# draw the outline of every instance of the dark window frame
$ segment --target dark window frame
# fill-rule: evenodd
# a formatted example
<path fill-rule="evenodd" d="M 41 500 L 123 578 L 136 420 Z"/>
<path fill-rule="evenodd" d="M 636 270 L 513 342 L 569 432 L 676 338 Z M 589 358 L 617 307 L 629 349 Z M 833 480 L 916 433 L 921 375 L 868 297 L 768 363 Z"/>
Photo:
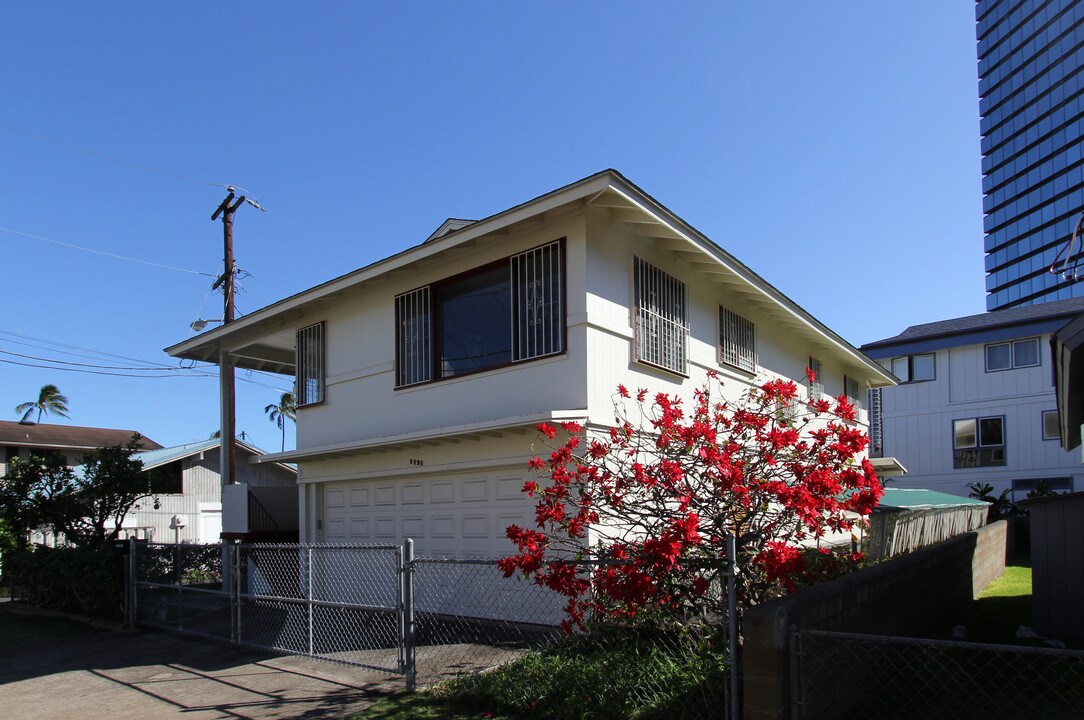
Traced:
<path fill-rule="evenodd" d="M 1007 445 L 1006 416 L 1002 415 L 990 416 L 956 418 L 952 420 L 953 448 L 953 469 L 959 469 L 990 467 L 1002 467 L 1007 466 Z M 959 422 L 975 422 L 975 440 L 974 445 L 961 446 L 957 442 L 958 434 L 956 429 Z M 984 442 L 982 423 L 997 420 L 1000 425 L 1000 443 Z"/>
<path fill-rule="evenodd" d="M 404 389 L 471 376 L 567 353 L 567 274 L 566 237 L 560 238 L 501 258 L 396 295 L 394 299 L 395 323 L 395 390 Z M 509 272 L 509 329 L 510 357 L 508 361 L 446 375 L 443 371 L 444 356 L 443 319 L 441 309 L 441 291 L 473 278 L 493 272 L 503 267 Z M 556 263 L 558 294 L 552 302 L 558 304 L 557 322 L 559 333 L 559 341 L 555 350 L 517 358 L 518 344 L 522 328 L 520 314 L 525 309 L 518 304 L 522 286 L 514 271 L 515 259 L 553 247 L 558 256 Z M 405 319 L 401 300 L 418 294 L 425 290 L 426 311 L 428 315 L 427 341 L 423 352 L 428 354 L 428 358 L 422 358 L 419 366 L 429 373 L 409 382 L 404 370 L 404 351 L 402 330 Z"/>
<path fill-rule="evenodd" d="M 928 353 L 919 353 L 903 356 L 899 356 L 892 358 L 889 369 L 901 380 L 900 384 L 905 384 L 927 382 L 931 382 L 937 380 L 937 373 L 936 352 L 930 352 Z M 933 373 L 931 377 L 915 378 L 915 358 L 931 357 Z M 906 369 L 907 375 L 905 378 L 896 373 L 895 368 L 896 362 L 902 360 L 906 362 Z"/>
<path fill-rule="evenodd" d="M 984 367 L 986 373 L 999 372 L 1030 367 L 1041 367 L 1043 362 L 1042 353 L 1042 344 L 1037 337 L 1033 337 L 996 343 L 992 343 L 984 345 Z M 992 348 L 1007 347 L 1009 348 L 1009 364 L 1004 367 L 990 368 L 990 362 L 989 353 Z M 1017 362 L 1017 345 L 1034 344 L 1035 350 L 1036 362 L 1026 364 Z"/>
<path fill-rule="evenodd" d="M 1060 420 L 1057 410 L 1043 410 L 1041 413 L 1041 433 L 1043 441 L 1055 440 L 1060 441 Z M 1047 433 L 1047 417 L 1051 415 L 1055 418 L 1056 431 L 1052 436 Z"/>

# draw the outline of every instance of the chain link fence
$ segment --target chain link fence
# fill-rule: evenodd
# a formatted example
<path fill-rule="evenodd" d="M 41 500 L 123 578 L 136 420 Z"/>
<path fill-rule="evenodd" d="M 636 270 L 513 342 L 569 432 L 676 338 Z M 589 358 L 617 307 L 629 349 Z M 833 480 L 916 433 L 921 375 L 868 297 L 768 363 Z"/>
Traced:
<path fill-rule="evenodd" d="M 792 632 L 793 717 L 797 720 L 816 720 L 820 718 L 861 717 L 884 719 L 942 718 L 986 720 L 1032 718 L 1047 720 L 1078 720 L 1084 717 L 1084 652 L 1046 648 L 1034 648 L 807 630 Z"/>
<path fill-rule="evenodd" d="M 269 545 L 160 545 L 130 542 L 129 622 L 172 629 L 269 650 L 301 654 L 402 675 L 408 688 L 423 686 L 460 695 L 485 694 L 487 705 L 554 718 L 577 717 L 584 705 L 573 697 L 590 697 L 599 717 L 737 718 L 737 667 L 728 660 L 737 637 L 736 615 L 661 629 L 612 626 L 595 627 L 569 638 L 559 628 L 567 598 L 519 577 L 505 578 L 492 559 L 413 557 L 412 541 L 401 546 Z M 727 567 L 715 592 L 733 594 L 733 576 Z M 516 697 L 525 677 L 532 678 L 533 697 Z"/>

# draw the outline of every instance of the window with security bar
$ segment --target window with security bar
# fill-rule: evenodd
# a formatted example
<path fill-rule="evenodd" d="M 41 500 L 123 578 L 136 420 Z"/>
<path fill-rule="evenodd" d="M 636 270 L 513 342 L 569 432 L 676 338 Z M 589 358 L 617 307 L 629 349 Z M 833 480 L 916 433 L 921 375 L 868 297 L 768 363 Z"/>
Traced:
<path fill-rule="evenodd" d="M 396 297 L 396 388 L 468 374 L 563 352 L 565 341 L 565 296 L 562 241 L 555 241 Z"/>
<path fill-rule="evenodd" d="M 823 367 L 820 360 L 810 355 L 808 362 L 808 369 L 813 373 L 813 379 L 809 382 L 810 396 L 813 400 L 822 398 L 824 394 Z"/>
<path fill-rule="evenodd" d="M 857 410 L 861 409 L 863 404 L 861 396 L 862 390 L 862 384 L 855 378 L 844 375 L 844 394 L 854 407 Z"/>
<path fill-rule="evenodd" d="M 301 406 L 323 402 L 325 387 L 325 348 L 324 325 L 323 322 L 297 330 L 296 339 L 296 381 L 297 405 Z"/>
<path fill-rule="evenodd" d="M 634 259 L 635 342 L 636 360 L 686 375 L 688 328 L 685 284 L 668 274 L 639 258 Z"/>
<path fill-rule="evenodd" d="M 883 400 L 881 388 L 871 388 L 867 394 L 869 417 L 870 457 L 882 457 L 884 449 Z"/>
<path fill-rule="evenodd" d="M 752 373 L 756 373 L 758 361 L 755 340 L 755 327 L 753 323 L 744 317 L 725 307 L 720 307 L 720 363 L 727 365 Z"/>

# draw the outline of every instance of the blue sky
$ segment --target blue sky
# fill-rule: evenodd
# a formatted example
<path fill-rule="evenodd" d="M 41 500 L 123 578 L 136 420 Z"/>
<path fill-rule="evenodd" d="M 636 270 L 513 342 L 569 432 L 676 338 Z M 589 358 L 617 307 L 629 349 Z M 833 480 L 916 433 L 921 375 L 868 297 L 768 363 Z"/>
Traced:
<path fill-rule="evenodd" d="M 166 446 L 205 438 L 218 427 L 216 379 L 177 367 L 161 349 L 189 337 L 192 319 L 221 317 L 221 296 L 209 291 L 222 263 L 221 225 L 209 220 L 229 183 L 246 188 L 269 212 L 241 209 L 234 225 L 237 262 L 244 275 L 237 308 L 243 314 L 421 242 L 447 217 L 482 218 L 608 167 L 617 169 L 855 345 L 896 334 L 908 325 L 981 312 L 984 304 L 979 134 L 973 5 L 940 0 L 743 3 L 376 3 L 84 3 L 8 3 L 0 13 L 0 246 L 5 270 L 0 288 L 0 418 L 17 419 L 13 408 L 53 382 L 70 398 L 70 424 L 137 429 Z M 262 411 L 291 381 L 241 372 L 237 428 L 265 449 L 279 449 L 279 433 Z"/>

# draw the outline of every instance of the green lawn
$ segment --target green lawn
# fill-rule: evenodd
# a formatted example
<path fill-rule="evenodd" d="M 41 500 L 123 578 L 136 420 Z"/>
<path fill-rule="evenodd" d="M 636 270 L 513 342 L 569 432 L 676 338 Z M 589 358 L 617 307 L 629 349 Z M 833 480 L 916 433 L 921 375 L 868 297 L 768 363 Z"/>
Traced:
<path fill-rule="evenodd" d="M 1009 559 L 1005 571 L 981 593 L 966 624 L 968 641 L 985 643 L 1043 645 L 1031 640 L 1020 640 L 1015 635 L 1020 626 L 1030 626 L 1032 622 L 1032 582 L 1030 556 L 1020 555 Z"/>

